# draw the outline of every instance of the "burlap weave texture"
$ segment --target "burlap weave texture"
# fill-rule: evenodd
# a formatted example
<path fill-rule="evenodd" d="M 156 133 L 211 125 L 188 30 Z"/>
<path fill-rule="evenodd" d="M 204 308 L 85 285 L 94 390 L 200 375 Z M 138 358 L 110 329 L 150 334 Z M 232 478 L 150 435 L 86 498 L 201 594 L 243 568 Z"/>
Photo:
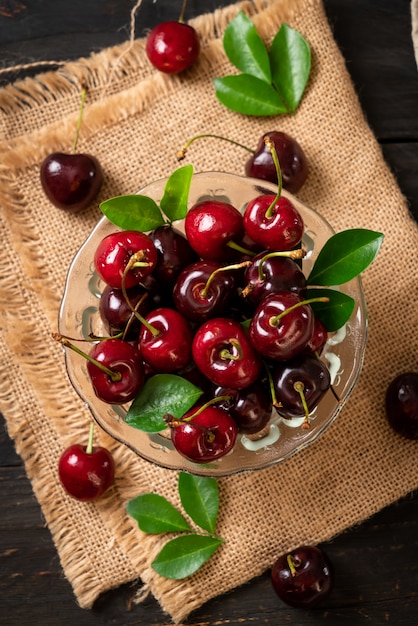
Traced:
<path fill-rule="evenodd" d="M 0 229 L 3 251 L 0 261 L 1 360 L 0 405 L 54 539 L 65 573 L 81 606 L 89 608 L 100 593 L 130 580 L 141 579 L 176 622 L 216 594 L 221 594 L 265 571 L 280 552 L 301 543 L 316 543 L 329 539 L 417 487 L 415 444 L 396 437 L 386 425 L 383 409 L 384 391 L 389 380 L 399 372 L 415 366 L 417 309 L 405 306 L 405 293 L 416 293 L 417 260 L 408 253 L 417 242 L 417 228 L 361 110 L 343 60 L 336 46 L 320 0 L 261 0 L 237 4 L 193 21 L 203 40 L 202 56 L 195 68 L 182 77 L 163 76 L 150 68 L 139 40 L 120 61 L 109 85 L 109 71 L 124 48 L 111 49 L 0 91 Z M 227 542 L 199 572 L 181 583 L 159 578 L 149 566 L 164 540 L 142 534 L 124 511 L 127 500 L 145 491 L 158 492 L 176 502 L 177 474 L 146 463 L 99 431 L 96 440 L 111 449 L 117 464 L 116 485 L 96 504 L 80 504 L 65 496 L 56 479 L 57 458 L 68 444 L 85 439 L 90 414 L 68 382 L 61 348 L 50 338 L 57 325 L 58 310 L 69 264 L 101 214 L 96 204 L 80 215 L 70 215 L 49 205 L 39 184 L 39 165 L 48 152 L 71 149 L 77 117 L 81 81 L 89 88 L 79 149 L 96 155 L 107 176 L 99 199 L 136 191 L 150 181 L 170 174 L 177 165 L 176 154 L 188 138 L 202 132 L 218 133 L 254 147 L 264 131 L 281 128 L 298 138 L 311 164 L 310 177 L 299 198 L 322 213 L 337 231 L 354 226 L 384 231 L 385 242 L 377 260 L 363 277 L 370 318 L 368 348 L 360 382 L 335 424 L 313 445 L 276 468 L 220 479 L 221 505 L 218 532 Z M 296 115 L 272 119 L 249 118 L 228 111 L 215 99 L 211 79 L 233 71 L 222 50 L 222 32 L 241 7 L 252 17 L 261 35 L 269 42 L 283 20 L 298 29 L 312 45 L 313 67 L 309 88 Z M 215 170 L 241 173 L 247 155 L 225 143 L 209 140 L 195 145 L 187 157 L 197 171 Z"/>

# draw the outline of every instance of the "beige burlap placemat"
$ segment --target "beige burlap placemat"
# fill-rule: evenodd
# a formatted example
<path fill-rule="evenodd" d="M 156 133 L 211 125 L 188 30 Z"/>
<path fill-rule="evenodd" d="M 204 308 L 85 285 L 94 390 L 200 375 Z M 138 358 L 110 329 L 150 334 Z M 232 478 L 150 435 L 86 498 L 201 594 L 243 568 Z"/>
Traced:
<path fill-rule="evenodd" d="M 418 230 L 361 111 L 343 60 L 333 38 L 320 0 L 260 0 L 231 6 L 193 21 L 203 40 L 201 59 L 193 70 L 183 77 L 170 77 L 154 72 L 144 56 L 143 42 L 138 41 L 121 60 L 108 85 L 112 64 L 127 47 L 112 49 L 0 90 L 0 221 L 2 252 L 0 260 L 1 352 L 0 400 L 10 433 L 23 460 L 57 548 L 63 568 L 81 607 L 90 608 L 100 593 L 130 580 L 142 580 L 176 622 L 209 599 L 244 583 L 266 570 L 278 554 L 299 543 L 317 543 L 331 538 L 417 487 L 416 444 L 393 435 L 386 424 L 383 408 L 384 391 L 389 380 L 400 371 L 416 367 L 418 313 L 415 303 L 418 262 L 411 250 L 416 249 Z M 220 479 L 221 504 L 218 531 L 227 542 L 195 576 L 178 583 L 161 578 L 148 566 L 165 540 L 142 534 L 124 511 L 127 500 L 145 491 L 156 491 L 176 502 L 177 474 L 143 461 L 99 431 L 96 440 L 112 449 L 117 465 L 115 486 L 97 503 L 82 504 L 65 496 L 56 478 L 57 461 L 65 446 L 85 438 L 90 414 L 68 382 L 61 347 L 52 341 L 69 262 L 101 214 L 95 204 L 83 214 L 71 215 L 53 208 L 45 199 L 39 183 L 39 165 L 48 152 L 71 149 L 78 113 L 81 81 L 90 88 L 79 149 L 97 155 L 107 176 L 99 200 L 118 194 L 134 192 L 149 181 L 169 174 L 177 165 L 175 154 L 188 138 L 203 132 L 222 134 L 254 147 L 262 133 L 276 128 L 291 132 L 303 146 L 311 164 L 310 177 L 299 197 L 321 212 L 339 230 L 356 226 L 384 231 L 386 238 L 378 259 L 363 277 L 370 317 L 368 349 L 360 382 L 337 421 L 318 441 L 277 468 Z M 297 28 L 311 43 L 314 67 L 309 88 L 296 115 L 272 119 L 252 119 L 227 111 L 215 98 L 210 79 L 232 71 L 222 49 L 222 32 L 241 7 L 252 17 L 261 35 L 269 42 L 283 20 Z M 242 173 L 245 154 L 220 141 L 196 144 L 188 157 L 198 171 L 221 170 Z"/>

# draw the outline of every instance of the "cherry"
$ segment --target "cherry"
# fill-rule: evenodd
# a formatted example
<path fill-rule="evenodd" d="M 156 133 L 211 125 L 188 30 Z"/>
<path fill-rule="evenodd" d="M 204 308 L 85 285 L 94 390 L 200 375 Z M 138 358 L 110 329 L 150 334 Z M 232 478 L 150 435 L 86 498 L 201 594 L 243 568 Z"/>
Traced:
<path fill-rule="evenodd" d="M 230 251 L 227 246 L 233 244 L 233 239 L 240 239 L 244 232 L 242 215 L 236 208 L 229 203 L 217 200 L 204 200 L 194 205 L 187 213 L 184 224 L 186 236 L 191 246 L 201 258 L 206 260 L 223 261 L 228 258 Z"/>
<path fill-rule="evenodd" d="M 395 377 L 390 383 L 387 388 L 385 398 L 385 409 L 388 422 L 395 432 L 408 439 L 418 439 L 418 372 L 404 372 Z"/>
<path fill-rule="evenodd" d="M 154 277 L 165 284 L 173 285 L 181 271 L 187 266 L 198 260 L 198 256 L 189 243 L 186 237 L 180 232 L 173 228 L 172 224 L 166 224 L 157 228 L 150 233 L 150 237 L 154 244 L 157 250 L 158 258 L 156 266 L 153 272 Z"/>
<path fill-rule="evenodd" d="M 183 22 L 183 15 L 185 10 L 186 2 L 184 0 L 180 17 L 178 21 L 167 21 L 160 24 L 153 28 L 149 34 L 146 41 L 146 53 L 150 61 L 155 68 L 163 72 L 171 74 L 176 74 L 184 71 L 193 65 L 198 57 L 200 50 L 200 42 L 196 30 L 191 26 Z"/>
<path fill-rule="evenodd" d="M 319 356 L 322 352 L 328 339 L 328 333 L 327 329 L 324 324 L 319 318 L 315 317 L 314 320 L 314 326 L 312 335 L 306 347 L 307 351 L 314 353 Z"/>
<path fill-rule="evenodd" d="M 90 501 L 95 500 L 101 496 L 112 484 L 114 480 L 115 470 L 115 466 L 113 458 L 111 454 L 106 448 L 100 447 L 93 447 L 92 443 L 93 431 L 93 422 L 90 429 L 90 435 L 87 447 L 80 444 L 75 444 L 67 448 L 62 454 L 59 460 L 58 467 L 58 473 L 60 481 L 66 492 L 75 499 L 82 501 Z"/>
<path fill-rule="evenodd" d="M 318 404 L 325 393 L 330 387 L 330 374 L 326 364 L 313 354 L 302 353 L 290 360 L 274 365 L 272 377 L 276 397 L 280 404 L 277 409 L 280 414 L 288 418 L 305 416 L 305 426 L 309 426 L 309 415 Z"/>
<path fill-rule="evenodd" d="M 268 423 L 271 417 L 272 407 L 272 402 L 269 396 L 261 382 L 257 381 L 244 389 L 235 389 L 218 386 L 213 391 L 213 397 L 225 396 L 225 399 L 217 405 L 225 409 L 233 418 L 237 424 L 240 432 L 247 434 L 254 434 L 262 430 Z"/>
<path fill-rule="evenodd" d="M 219 262 L 201 260 L 190 265 L 181 272 L 174 286 L 173 293 L 173 300 L 176 307 L 186 318 L 193 322 L 202 323 L 208 319 L 222 314 L 230 301 L 236 285 L 236 278 L 234 272 L 225 268 Z"/>
<path fill-rule="evenodd" d="M 292 250 L 301 242 L 304 229 L 304 225 L 302 217 L 290 200 L 282 196 L 278 198 L 271 194 L 266 194 L 257 197 L 250 201 L 245 210 L 243 219 L 244 223 L 244 227 L 249 237 L 260 245 L 269 250 L 277 250 L 281 251 Z"/>
<path fill-rule="evenodd" d="M 172 416 L 165 416 L 171 430 L 171 437 L 173 445 L 182 456 L 196 463 L 207 463 L 220 458 L 230 452 L 234 446 L 238 432 L 237 425 L 230 415 L 223 409 L 212 405 L 203 405 L 192 409 L 184 415 L 182 419 L 178 420 Z"/>
<path fill-rule="evenodd" d="M 280 292 L 271 294 L 261 301 L 252 318 L 249 328 L 249 335 L 251 343 L 263 356 L 276 361 L 282 361 L 290 359 L 297 355 L 306 347 L 312 336 L 314 324 L 314 315 L 311 307 L 294 292 Z"/>
<path fill-rule="evenodd" d="M 192 332 L 190 325 L 182 315 L 174 309 L 168 308 L 159 308 L 148 314 L 145 318 L 146 323 L 141 327 L 138 345 L 143 358 L 156 373 L 169 373 L 176 372 L 188 366 L 191 360 Z"/>
<path fill-rule="evenodd" d="M 203 374 L 214 384 L 237 389 L 247 387 L 256 381 L 260 373 L 261 367 L 261 361 L 256 351 L 252 346 L 245 331 L 240 323 L 230 318 L 219 317 L 208 320 L 198 328 L 194 336 L 192 346 L 192 353 L 194 361 Z"/>
<path fill-rule="evenodd" d="M 102 292 L 99 303 L 99 313 L 110 335 L 124 333 L 123 339 L 132 340 L 138 336 L 141 324 L 137 317 L 132 313 L 132 308 L 136 309 L 140 315 L 145 316 L 150 312 L 152 304 L 147 291 L 142 285 L 138 285 L 131 288 L 124 293 L 122 290 L 106 285 Z"/>
<path fill-rule="evenodd" d="M 304 545 L 282 555 L 276 560 L 272 568 L 271 577 L 273 588 L 280 599 L 290 606 L 300 608 L 313 608 L 329 596 L 333 588 L 334 582 L 334 571 L 331 563 L 324 551 L 317 547 Z"/>
<path fill-rule="evenodd" d="M 112 233 L 104 237 L 96 248 L 94 259 L 95 268 L 99 276 L 106 284 L 119 289 L 123 286 L 128 289 L 139 283 L 152 272 L 157 262 L 158 255 L 154 244 L 147 234 L 132 230 L 125 230 Z"/>
<path fill-rule="evenodd" d="M 78 138 L 81 122 L 86 90 L 82 89 L 82 99 L 76 135 L 71 154 L 60 152 L 55 152 L 47 156 L 42 163 L 40 169 L 40 180 L 44 192 L 52 204 L 58 208 L 74 212 L 78 212 L 88 207 L 98 194 L 103 182 L 103 171 L 97 158 L 89 154 L 81 153 L 76 153 Z"/>
<path fill-rule="evenodd" d="M 278 183 L 277 171 L 270 151 L 266 145 L 266 138 L 270 138 L 275 147 L 280 165 L 283 188 L 292 193 L 297 193 L 305 183 L 308 175 L 308 166 L 307 159 L 299 143 L 292 137 L 286 133 L 279 131 L 273 131 L 265 134 L 260 139 L 256 151 L 245 164 L 245 173 L 247 176 L 266 180 L 276 184 Z"/>

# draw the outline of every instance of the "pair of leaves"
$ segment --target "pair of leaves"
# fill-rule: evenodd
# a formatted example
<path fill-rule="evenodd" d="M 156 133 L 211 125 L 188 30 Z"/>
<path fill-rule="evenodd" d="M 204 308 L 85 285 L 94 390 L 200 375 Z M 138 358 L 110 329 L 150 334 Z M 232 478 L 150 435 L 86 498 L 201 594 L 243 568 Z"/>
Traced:
<path fill-rule="evenodd" d="M 186 517 L 164 497 L 153 493 L 143 494 L 130 501 L 127 505 L 127 513 L 136 520 L 140 529 L 144 532 L 154 534 L 177 532 L 182 534 L 168 541 L 156 557 L 152 564 L 153 569 L 162 576 L 177 580 L 182 579 L 194 573 L 210 558 L 223 542 L 221 538 L 214 536 L 219 507 L 219 495 L 217 482 L 215 478 L 196 476 L 180 471 L 178 481 L 178 491 L 183 510 L 199 528 L 207 532 L 203 533 L 194 532 Z"/>
<path fill-rule="evenodd" d="M 215 92 L 221 103 L 232 110 L 243 114 L 255 116 L 268 116 L 295 112 L 304 93 L 311 69 L 311 54 L 309 45 L 300 33 L 283 23 L 275 36 L 269 51 L 265 45 L 253 23 L 241 10 L 227 27 L 224 34 L 223 44 L 226 55 L 231 62 L 242 73 L 214 79 Z"/>
<path fill-rule="evenodd" d="M 168 179 L 165 185 L 163 196 L 160 201 L 159 205 L 150 197 L 139 194 L 134 194 L 118 196 L 108 199 L 100 204 L 100 210 L 112 223 L 124 230 L 136 230 L 142 232 L 151 231 L 166 223 L 166 217 L 170 223 L 184 218 L 187 212 L 189 191 L 193 173 L 193 165 L 185 165 L 175 170 Z"/>
<path fill-rule="evenodd" d="M 311 304 L 315 314 L 322 321 L 329 332 L 337 330 L 347 322 L 354 310 L 355 302 L 352 297 L 337 290 L 320 288 L 317 287 L 337 286 L 346 283 L 362 273 L 373 261 L 376 257 L 382 244 L 384 237 L 382 233 L 366 229 L 350 229 L 335 234 L 329 238 L 320 251 L 307 280 L 309 291 L 309 297 L 327 296 L 330 302 Z"/>

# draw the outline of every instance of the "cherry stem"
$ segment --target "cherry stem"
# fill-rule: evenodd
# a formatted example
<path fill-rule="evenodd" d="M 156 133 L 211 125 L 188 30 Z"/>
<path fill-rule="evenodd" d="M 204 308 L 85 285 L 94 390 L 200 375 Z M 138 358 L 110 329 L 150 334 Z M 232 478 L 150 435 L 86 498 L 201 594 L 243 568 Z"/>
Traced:
<path fill-rule="evenodd" d="M 148 294 L 146 291 L 140 298 L 133 309 L 132 308 L 129 298 L 126 300 L 128 305 L 131 310 L 131 314 L 128 320 L 124 330 L 121 334 L 123 340 L 125 340 L 128 334 L 129 330 L 135 319 L 137 319 L 136 315 L 139 315 L 138 310 L 148 296 Z M 128 296 L 127 292 L 125 296 Z"/>
<path fill-rule="evenodd" d="M 229 348 L 222 349 L 219 353 L 219 355 L 222 360 L 231 360 L 236 361 L 242 358 L 242 350 L 241 346 L 239 342 L 236 338 L 232 338 L 228 340 L 232 347 L 236 349 L 237 353 L 232 352 Z"/>
<path fill-rule="evenodd" d="M 305 388 L 304 384 L 300 381 L 296 381 L 293 386 L 295 390 L 299 395 L 300 396 L 305 415 L 305 420 L 302 425 L 302 428 L 309 428 L 309 409 L 307 405 L 305 394 L 304 392 Z"/>
<path fill-rule="evenodd" d="M 93 450 L 93 443 L 94 427 L 94 423 L 92 420 L 90 423 L 89 433 L 88 444 L 87 442 L 86 452 L 87 454 L 91 454 Z"/>
<path fill-rule="evenodd" d="M 235 242 L 231 240 L 229 241 L 228 241 L 226 245 L 232 249 L 252 257 L 253 257 L 257 254 L 255 252 L 243 247 Z"/>
<path fill-rule="evenodd" d="M 134 267 L 138 267 L 138 263 L 140 263 L 144 266 L 148 266 L 151 264 L 141 261 L 144 257 L 144 251 L 140 250 L 133 254 L 130 258 L 126 266 L 125 266 L 122 278 L 121 287 L 122 293 L 128 306 L 135 317 L 151 332 L 154 337 L 157 337 L 160 333 L 160 331 L 149 323 L 143 316 L 138 313 L 137 308 L 133 306 L 129 298 L 126 288 L 126 277 L 128 272 Z"/>
<path fill-rule="evenodd" d="M 287 557 L 287 562 L 292 576 L 294 577 L 297 573 L 296 564 L 294 558 L 293 559 L 292 555 L 288 554 Z"/>
<path fill-rule="evenodd" d="M 76 130 L 74 141 L 72 149 L 72 150 L 73 155 L 76 151 L 78 143 L 79 135 L 81 127 L 84 108 L 87 90 L 84 86 L 81 92 L 81 100 L 78 120 Z"/>
<path fill-rule="evenodd" d="M 279 314 L 270 318 L 269 322 L 270 326 L 274 327 L 278 325 L 279 321 L 286 315 L 301 306 L 308 305 L 312 303 L 323 302 L 329 302 L 330 299 L 327 297 L 316 297 L 318 298 L 313 298 L 300 301 L 293 305 L 287 308 Z"/>
<path fill-rule="evenodd" d="M 216 134 L 207 133 L 203 134 L 197 135 L 190 139 L 178 153 L 176 158 L 180 161 L 184 159 L 186 155 L 188 149 L 194 141 L 204 138 L 210 138 L 219 139 L 225 141 L 243 149 L 253 154 L 255 153 L 255 151 L 244 145 L 232 139 L 228 138 Z"/>
<path fill-rule="evenodd" d="M 270 258 L 279 257 L 287 257 L 293 259 L 302 259 L 306 256 L 306 252 L 301 248 L 297 248 L 299 249 L 288 251 L 273 251 L 267 254 L 261 258 L 258 267 L 258 275 L 260 282 L 263 282 L 265 278 L 265 275 L 262 268 L 264 262 Z"/>
<path fill-rule="evenodd" d="M 266 218 L 271 218 L 273 215 L 273 209 L 276 203 L 279 199 L 281 195 L 282 191 L 282 179 L 281 170 L 278 157 L 277 152 L 275 148 L 274 143 L 269 137 L 265 137 L 264 140 L 265 144 L 270 151 L 272 156 L 273 161 L 275 166 L 278 180 L 278 191 L 275 198 L 268 208 L 265 215 Z"/>
<path fill-rule="evenodd" d="M 273 406 L 277 407 L 281 407 L 283 405 L 278 401 L 277 397 L 272 377 L 271 373 L 266 364 L 265 366 L 267 374 L 272 401 Z"/>
<path fill-rule="evenodd" d="M 183 0 L 183 1 L 180 14 L 178 21 L 181 23 L 185 22 L 184 21 L 184 16 L 187 4 L 187 0 Z"/>
<path fill-rule="evenodd" d="M 198 407 L 194 413 L 189 416 L 188 416 L 186 420 L 183 419 L 183 421 L 189 421 L 193 420 L 196 416 L 203 412 L 206 408 L 218 402 L 228 401 L 232 400 L 230 395 L 220 395 L 220 396 L 212 398 L 205 403 L 199 407 Z"/>
<path fill-rule="evenodd" d="M 72 343 L 65 337 L 57 333 L 53 333 L 53 338 L 60 343 L 65 347 L 69 348 L 84 358 L 97 367 L 109 376 L 112 382 L 117 382 L 122 379 L 122 374 L 118 371 L 112 370 L 83 351 L 76 346 Z"/>
<path fill-rule="evenodd" d="M 244 261 L 244 262 L 227 266 L 220 267 L 213 271 L 209 277 L 203 289 L 200 294 L 201 298 L 206 298 L 208 293 L 209 288 L 213 281 L 216 276 L 220 273 L 231 270 L 240 269 L 243 267 L 247 267 L 251 265 L 251 261 Z"/>

